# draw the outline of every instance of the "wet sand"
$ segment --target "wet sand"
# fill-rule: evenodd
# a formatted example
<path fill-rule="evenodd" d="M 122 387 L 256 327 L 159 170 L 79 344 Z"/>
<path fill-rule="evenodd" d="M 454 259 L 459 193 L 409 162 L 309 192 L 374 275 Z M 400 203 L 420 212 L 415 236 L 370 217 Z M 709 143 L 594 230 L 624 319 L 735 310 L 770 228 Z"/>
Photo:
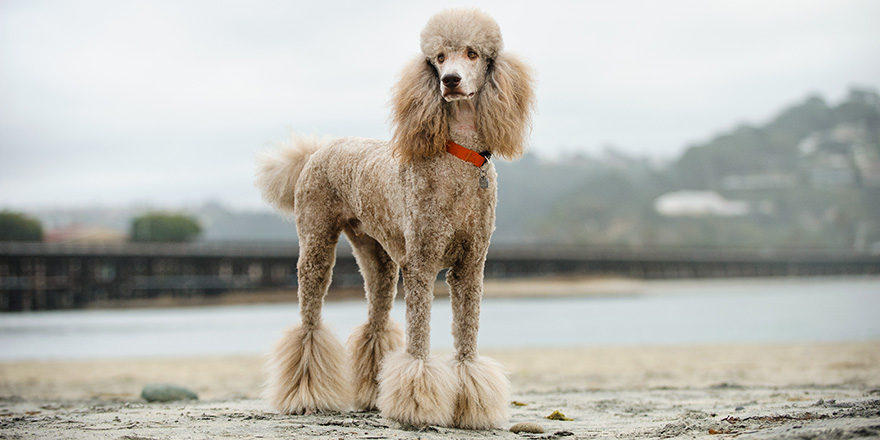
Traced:
<path fill-rule="evenodd" d="M 228 438 L 406 439 L 625 438 L 855 438 L 880 436 L 880 342 L 812 344 L 619 347 L 596 348 L 488 350 L 483 354 L 496 358 L 510 371 L 513 392 L 508 428 L 518 422 L 538 423 L 546 432 L 539 434 L 516 434 L 505 430 L 469 431 L 432 426 L 420 431 L 407 430 L 373 412 L 298 416 L 278 415 L 260 398 L 264 377 L 261 357 L 247 357 L 0 363 L 0 438 L 149 439 Z M 145 403 L 139 395 L 144 383 L 175 383 L 197 391 L 201 400 L 166 403 Z M 554 421 L 544 418 L 557 410 L 572 421 Z"/>

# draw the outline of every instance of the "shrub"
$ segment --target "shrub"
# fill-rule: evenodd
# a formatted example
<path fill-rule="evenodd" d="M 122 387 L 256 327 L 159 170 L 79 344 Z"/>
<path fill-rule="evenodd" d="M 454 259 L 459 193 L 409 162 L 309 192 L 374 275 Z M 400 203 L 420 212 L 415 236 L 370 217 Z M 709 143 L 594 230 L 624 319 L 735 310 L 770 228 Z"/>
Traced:
<path fill-rule="evenodd" d="M 0 241 L 43 241 L 43 229 L 41 223 L 36 219 L 23 214 L 9 211 L 2 211 L 0 214 Z"/>
<path fill-rule="evenodd" d="M 133 219 L 130 234 L 132 241 L 137 242 L 182 242 L 189 241 L 197 237 L 200 233 L 202 229 L 196 220 L 190 217 L 185 215 L 165 213 L 149 213 Z"/>

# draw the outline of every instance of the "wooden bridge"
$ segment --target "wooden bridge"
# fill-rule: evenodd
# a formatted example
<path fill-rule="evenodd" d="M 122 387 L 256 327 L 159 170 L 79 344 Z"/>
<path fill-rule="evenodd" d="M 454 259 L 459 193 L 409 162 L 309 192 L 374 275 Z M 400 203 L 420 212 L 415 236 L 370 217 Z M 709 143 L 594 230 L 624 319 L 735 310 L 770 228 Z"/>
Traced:
<path fill-rule="evenodd" d="M 255 291 L 295 286 L 298 249 L 295 244 L 279 245 L 202 244 L 151 244 L 95 245 L 34 243 L 0 243 L 0 311 L 13 311 L 78 308 L 95 301 L 108 300 L 148 299 L 163 296 L 184 297 L 212 297 L 231 291 Z M 880 275 L 880 255 L 869 255 L 843 251 L 778 251 L 687 249 L 670 248 L 639 250 L 591 248 L 564 246 L 492 246 L 485 270 L 486 278 L 506 278 L 556 275 L 569 276 L 616 276 L 640 279 L 756 277 L 846 275 Z M 333 282 L 336 287 L 360 286 L 363 282 L 351 251 L 341 246 L 337 253 Z"/>

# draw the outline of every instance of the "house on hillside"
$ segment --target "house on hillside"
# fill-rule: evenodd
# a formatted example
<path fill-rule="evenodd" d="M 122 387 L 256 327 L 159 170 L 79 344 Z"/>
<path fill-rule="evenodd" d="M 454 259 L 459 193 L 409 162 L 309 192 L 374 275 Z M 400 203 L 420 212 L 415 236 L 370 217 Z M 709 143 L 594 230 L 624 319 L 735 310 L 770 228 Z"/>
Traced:
<path fill-rule="evenodd" d="M 748 201 L 734 200 L 728 200 L 715 191 L 675 191 L 660 196 L 654 202 L 654 210 L 661 215 L 668 217 L 704 217 L 709 216 L 732 217 L 740 217 L 749 214 L 750 208 Z"/>
<path fill-rule="evenodd" d="M 798 145 L 802 166 L 812 183 L 817 186 L 867 186 L 876 187 L 880 186 L 880 148 L 872 143 L 866 124 L 858 123 L 841 123 L 830 129 L 813 133 L 802 140 Z"/>

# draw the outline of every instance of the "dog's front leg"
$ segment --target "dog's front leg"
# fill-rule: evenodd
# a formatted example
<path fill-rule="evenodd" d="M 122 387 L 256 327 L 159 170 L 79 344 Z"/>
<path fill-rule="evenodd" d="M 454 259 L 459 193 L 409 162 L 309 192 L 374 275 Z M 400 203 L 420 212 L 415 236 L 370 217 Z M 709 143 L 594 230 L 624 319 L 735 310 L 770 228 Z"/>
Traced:
<path fill-rule="evenodd" d="M 479 255 L 471 255 L 461 260 L 447 274 L 447 282 L 450 286 L 451 302 L 453 313 L 453 330 L 455 354 L 450 363 L 460 383 L 454 416 L 454 425 L 461 428 L 474 429 L 500 428 L 508 419 L 508 407 L 510 399 L 510 385 L 502 366 L 491 359 L 477 355 L 477 339 L 482 291 L 485 256 L 484 252 Z"/>
<path fill-rule="evenodd" d="M 436 271 L 405 264 L 402 267 L 404 282 L 406 309 L 406 348 L 387 355 L 379 376 L 379 387 L 378 406 L 383 416 L 408 426 L 421 427 L 431 425 L 452 426 L 455 400 L 459 384 L 449 365 L 436 358 L 430 356 L 430 316 L 433 293 L 433 283 L 436 278 Z"/>

